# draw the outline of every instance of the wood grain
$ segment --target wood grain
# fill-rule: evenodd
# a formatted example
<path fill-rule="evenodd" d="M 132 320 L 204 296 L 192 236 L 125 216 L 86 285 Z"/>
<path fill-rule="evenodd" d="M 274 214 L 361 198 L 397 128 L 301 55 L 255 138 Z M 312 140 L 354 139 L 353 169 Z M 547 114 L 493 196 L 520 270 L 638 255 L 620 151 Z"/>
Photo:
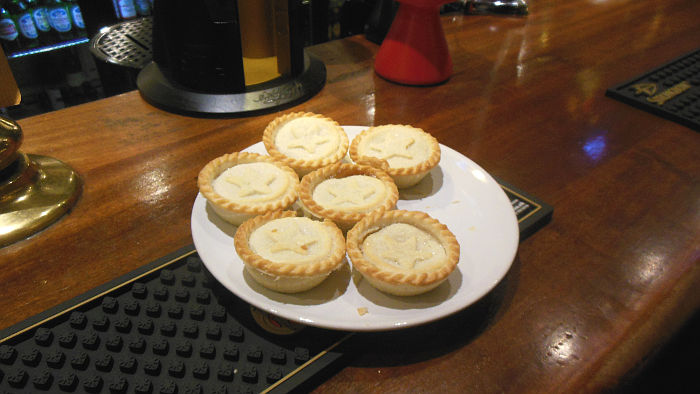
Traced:
<path fill-rule="evenodd" d="M 328 75 L 325 88 L 310 100 L 290 109 L 322 113 L 345 125 L 413 124 L 435 135 L 439 141 L 470 157 L 489 172 L 553 205 L 556 211 L 550 224 L 522 243 L 512 270 L 491 294 L 466 310 L 437 323 L 397 332 L 355 335 L 352 344 L 357 353 L 348 366 L 316 388 L 320 392 L 594 392 L 615 387 L 655 352 L 700 305 L 700 216 L 699 211 L 700 135 L 695 131 L 605 97 L 606 89 L 698 48 L 700 3 L 693 0 L 644 1 L 531 0 L 528 17 L 444 15 L 442 19 L 454 66 L 454 75 L 445 84 L 422 88 L 396 85 L 378 77 L 371 66 L 378 47 L 359 36 L 307 48 L 325 63 Z M 210 159 L 258 143 L 265 125 L 279 114 L 236 119 L 198 119 L 167 113 L 145 103 L 136 91 L 20 121 L 26 135 L 22 151 L 56 157 L 72 165 L 83 178 L 86 188 L 74 211 L 43 232 L 0 250 L 0 328 L 9 326 L 191 243 L 190 212 L 197 193 L 196 174 Z"/>

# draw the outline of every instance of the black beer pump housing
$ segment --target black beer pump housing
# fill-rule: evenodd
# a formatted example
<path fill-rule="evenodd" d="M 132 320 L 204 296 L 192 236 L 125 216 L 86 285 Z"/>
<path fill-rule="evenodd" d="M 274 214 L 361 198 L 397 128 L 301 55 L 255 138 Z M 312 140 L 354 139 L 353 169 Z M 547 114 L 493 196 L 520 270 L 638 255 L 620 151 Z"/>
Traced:
<path fill-rule="evenodd" d="M 305 53 L 302 28 L 304 24 L 300 0 L 204 0 L 198 3 L 187 0 L 155 0 L 153 11 L 153 60 L 138 73 L 137 86 L 145 100 L 155 106 L 168 111 L 194 116 L 213 117 L 230 117 L 256 115 L 295 105 L 309 98 L 321 90 L 325 83 L 326 69 L 322 62 Z"/>

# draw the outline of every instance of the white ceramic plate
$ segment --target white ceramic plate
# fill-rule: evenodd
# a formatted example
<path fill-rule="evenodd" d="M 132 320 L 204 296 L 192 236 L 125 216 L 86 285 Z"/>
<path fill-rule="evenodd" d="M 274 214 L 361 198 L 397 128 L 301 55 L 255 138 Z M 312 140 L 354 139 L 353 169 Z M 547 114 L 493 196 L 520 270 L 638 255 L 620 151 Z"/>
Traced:
<path fill-rule="evenodd" d="M 235 251 L 233 240 L 236 227 L 223 221 L 207 206 L 206 199 L 200 194 L 196 197 L 191 218 L 192 235 L 196 249 L 206 267 L 218 281 L 237 296 L 256 307 L 292 321 L 312 326 L 351 331 L 375 331 L 397 329 L 422 324 L 439 319 L 461 310 L 478 300 L 492 289 L 507 273 L 516 254 L 519 238 L 517 219 L 508 198 L 495 180 L 484 170 L 465 156 L 441 144 L 442 155 L 440 164 L 418 185 L 401 191 L 397 208 L 402 209 L 424 211 L 446 225 L 455 235 L 460 244 L 461 252 L 458 267 L 442 285 L 426 294 L 410 297 L 398 297 L 384 294 L 374 289 L 358 275 L 353 281 L 350 265 L 334 273 L 318 287 L 299 294 L 281 294 L 266 289 L 254 282 L 244 270 L 244 265 Z M 351 139 L 365 128 L 357 126 L 343 126 Z M 267 154 L 261 142 L 245 150 L 251 152 Z M 367 313 L 360 315 L 359 308 L 366 308 Z"/>

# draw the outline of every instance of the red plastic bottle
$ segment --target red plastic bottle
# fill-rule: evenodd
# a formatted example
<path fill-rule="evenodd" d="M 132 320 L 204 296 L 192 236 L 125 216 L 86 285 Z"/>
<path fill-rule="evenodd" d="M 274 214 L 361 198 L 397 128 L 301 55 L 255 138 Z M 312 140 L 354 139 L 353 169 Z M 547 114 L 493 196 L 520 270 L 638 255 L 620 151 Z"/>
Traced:
<path fill-rule="evenodd" d="M 451 0 L 398 0 L 400 4 L 395 18 L 387 35 L 383 41 L 375 59 L 375 71 L 385 79 L 402 84 L 413 85 L 434 85 L 445 81 L 452 75 L 452 62 L 440 20 L 440 6 Z"/>

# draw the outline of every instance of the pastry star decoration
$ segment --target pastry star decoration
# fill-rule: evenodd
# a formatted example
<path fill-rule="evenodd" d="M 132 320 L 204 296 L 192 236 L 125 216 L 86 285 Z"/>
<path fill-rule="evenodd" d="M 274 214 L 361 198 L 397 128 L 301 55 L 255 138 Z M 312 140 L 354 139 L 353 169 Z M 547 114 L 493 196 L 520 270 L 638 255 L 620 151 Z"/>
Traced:
<path fill-rule="evenodd" d="M 379 153 L 379 158 L 384 159 L 388 159 L 396 157 L 400 157 L 408 159 L 413 159 L 413 157 L 408 151 L 409 147 L 415 143 L 414 139 L 410 137 L 404 137 L 404 138 L 395 142 L 388 143 L 381 146 L 371 146 L 371 149 Z"/>
<path fill-rule="evenodd" d="M 329 188 L 328 191 L 334 198 L 331 203 L 335 205 L 338 205 L 342 203 L 348 202 L 354 205 L 360 205 L 370 196 L 376 192 L 373 187 L 363 189 L 358 185 L 357 180 L 353 179 L 349 182 L 343 182 L 336 184 L 333 188 Z"/>
<path fill-rule="evenodd" d="M 382 237 L 388 246 L 388 251 L 383 254 L 382 257 L 390 261 L 396 261 L 402 268 L 409 269 L 414 268 L 417 261 L 423 261 L 433 256 L 430 250 L 418 248 L 416 236 L 410 237 L 402 242 L 388 236 Z"/>
<path fill-rule="evenodd" d="M 239 187 L 239 191 L 238 192 L 240 197 L 246 197 L 255 194 L 259 194 L 264 195 L 272 193 L 270 185 L 277 178 L 273 175 L 269 174 L 265 177 L 260 177 L 250 178 L 238 176 L 230 176 L 225 179 L 226 181 Z"/>
<path fill-rule="evenodd" d="M 330 137 L 326 136 L 320 135 L 321 129 L 316 125 L 309 129 L 309 133 L 300 133 L 299 127 L 292 130 L 292 134 L 295 138 L 289 143 L 288 148 L 301 148 L 313 154 L 318 146 L 330 141 Z"/>
<path fill-rule="evenodd" d="M 294 231 L 284 231 L 285 234 L 281 234 L 282 232 L 277 229 L 271 229 L 268 233 L 269 237 L 275 242 L 270 249 L 271 252 L 275 253 L 286 250 L 302 255 L 307 255 L 309 252 L 308 246 L 317 242 L 316 240 L 307 235 L 302 235 L 300 230 Z"/>

